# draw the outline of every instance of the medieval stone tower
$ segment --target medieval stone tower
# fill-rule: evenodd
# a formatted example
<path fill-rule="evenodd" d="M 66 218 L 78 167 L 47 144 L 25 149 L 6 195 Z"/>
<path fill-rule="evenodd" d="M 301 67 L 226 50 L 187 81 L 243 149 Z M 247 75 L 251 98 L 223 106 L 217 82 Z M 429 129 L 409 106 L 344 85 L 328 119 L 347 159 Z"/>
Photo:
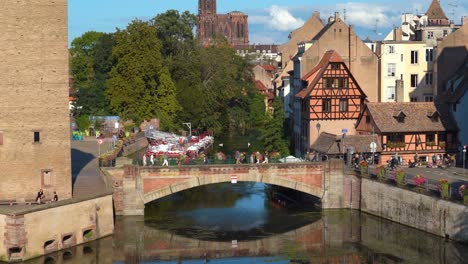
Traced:
<path fill-rule="evenodd" d="M 34 199 L 39 189 L 43 188 L 47 200 L 56 190 L 61 200 L 72 196 L 70 139 L 70 123 L 68 105 L 68 33 L 67 0 L 1 0 L 0 55 L 0 200 Z"/>
<path fill-rule="evenodd" d="M 243 13 L 238 11 L 234 11 L 227 14 L 216 14 L 216 0 L 199 0 L 199 4 L 197 32 L 197 37 L 200 43 L 204 45 L 210 44 L 215 35 L 220 35 L 225 36 L 229 43 L 234 46 L 243 46 L 249 44 L 248 23 L 248 16 Z"/>

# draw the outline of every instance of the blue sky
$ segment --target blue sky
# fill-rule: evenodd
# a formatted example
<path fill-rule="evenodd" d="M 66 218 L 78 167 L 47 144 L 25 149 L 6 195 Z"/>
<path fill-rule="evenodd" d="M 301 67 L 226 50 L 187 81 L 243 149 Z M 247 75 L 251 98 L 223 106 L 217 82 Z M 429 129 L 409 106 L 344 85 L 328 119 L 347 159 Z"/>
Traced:
<path fill-rule="evenodd" d="M 414 1 L 396 0 L 391 1 L 367 0 L 346 1 L 332 0 L 323 1 L 301 0 L 218 0 L 218 13 L 225 13 L 236 10 L 241 11 L 249 15 L 249 24 L 250 42 L 267 44 L 271 43 L 280 44 L 286 42 L 289 32 L 300 26 L 309 18 L 313 11 L 320 11 L 322 18 L 327 18 L 335 12 L 340 12 L 343 18 L 343 10 L 346 9 L 348 23 L 354 24 L 357 34 L 362 38 L 369 36 L 373 39 L 382 39 L 394 25 L 398 26 L 400 22 L 400 14 L 412 12 L 425 13 L 432 0 L 418 0 Z M 68 0 L 69 6 L 69 42 L 87 31 L 113 32 L 117 28 L 125 28 L 130 21 L 136 18 L 147 20 L 170 9 L 175 9 L 181 11 L 187 10 L 196 14 L 197 10 L 198 0 L 170 0 L 166 1 L 156 0 Z M 459 25 L 462 14 L 468 16 L 468 0 L 442 0 L 441 4 L 447 16 L 451 19 L 455 16 L 455 22 Z"/>

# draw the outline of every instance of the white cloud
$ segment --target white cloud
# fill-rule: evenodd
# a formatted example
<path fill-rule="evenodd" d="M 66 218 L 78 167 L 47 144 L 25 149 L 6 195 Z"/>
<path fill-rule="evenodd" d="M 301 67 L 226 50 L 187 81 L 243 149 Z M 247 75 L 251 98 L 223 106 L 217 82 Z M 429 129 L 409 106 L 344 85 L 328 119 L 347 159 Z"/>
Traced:
<path fill-rule="evenodd" d="M 272 29 L 280 31 L 290 31 L 302 26 L 304 24 L 304 20 L 300 19 L 301 18 L 296 18 L 290 13 L 286 7 L 284 7 L 273 5 L 268 10 L 268 15 L 253 16 L 249 17 L 250 23 L 257 24 L 261 24 L 266 25 Z"/>

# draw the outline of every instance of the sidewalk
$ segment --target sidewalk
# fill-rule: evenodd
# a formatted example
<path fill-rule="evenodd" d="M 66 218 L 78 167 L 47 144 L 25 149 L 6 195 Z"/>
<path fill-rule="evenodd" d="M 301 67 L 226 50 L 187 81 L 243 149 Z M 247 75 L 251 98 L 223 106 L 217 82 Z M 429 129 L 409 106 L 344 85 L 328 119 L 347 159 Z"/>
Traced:
<path fill-rule="evenodd" d="M 72 156 L 72 168 L 73 190 L 73 197 L 81 197 L 101 192 L 106 190 L 105 184 L 100 175 L 100 171 L 98 167 L 98 162 L 97 158 L 98 154 L 98 146 L 96 140 L 85 140 L 83 141 L 72 141 L 71 144 L 72 148 L 71 152 Z"/>

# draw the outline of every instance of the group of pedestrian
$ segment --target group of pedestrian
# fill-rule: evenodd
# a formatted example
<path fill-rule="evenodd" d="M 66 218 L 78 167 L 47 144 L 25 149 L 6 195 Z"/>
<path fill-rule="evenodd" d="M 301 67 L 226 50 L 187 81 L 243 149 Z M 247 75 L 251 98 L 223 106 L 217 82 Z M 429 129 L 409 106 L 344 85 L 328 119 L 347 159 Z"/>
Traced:
<path fill-rule="evenodd" d="M 235 155 L 236 164 L 243 164 L 247 163 L 254 164 L 258 164 L 262 163 L 265 164 L 269 162 L 268 157 L 268 152 L 264 152 L 266 153 L 264 155 L 259 152 L 254 152 L 249 155 L 247 153 L 243 152 L 236 151 L 234 157 Z M 249 157 L 249 158 L 247 161 L 247 157 Z"/>
<path fill-rule="evenodd" d="M 142 158 L 143 167 L 149 165 L 148 162 L 147 154 L 144 154 Z M 169 166 L 168 159 L 166 153 L 165 155 L 164 153 L 163 158 L 162 166 Z M 155 158 L 153 154 L 151 154 L 149 158 L 149 162 L 151 166 L 154 166 L 155 164 Z"/>
<path fill-rule="evenodd" d="M 44 193 L 43 190 L 44 189 L 40 189 L 37 194 L 36 199 L 35 198 L 36 203 L 40 204 L 44 203 L 46 198 Z M 52 201 L 55 202 L 59 201 L 58 200 L 58 196 L 55 190 L 53 193 L 53 197 Z"/>

